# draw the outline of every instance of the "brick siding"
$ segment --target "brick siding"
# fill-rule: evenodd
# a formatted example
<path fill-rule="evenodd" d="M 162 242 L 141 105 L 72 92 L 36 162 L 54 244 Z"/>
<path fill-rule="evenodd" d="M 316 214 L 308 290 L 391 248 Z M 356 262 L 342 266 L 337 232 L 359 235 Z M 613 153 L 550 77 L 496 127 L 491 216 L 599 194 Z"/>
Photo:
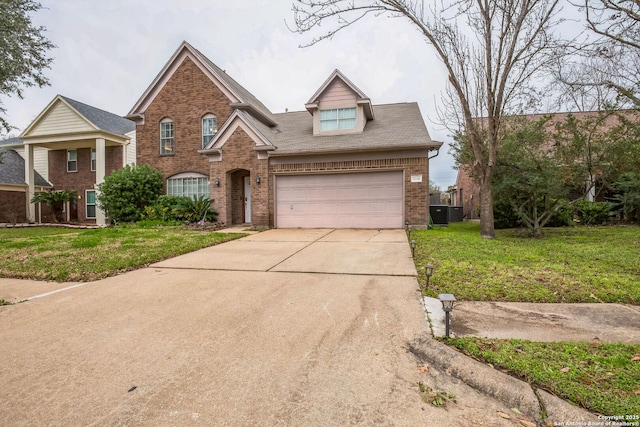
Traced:
<path fill-rule="evenodd" d="M 137 124 L 137 164 L 142 165 L 147 164 L 162 172 L 166 191 L 166 179 L 178 173 L 193 172 L 208 175 L 209 169 L 208 159 L 197 152 L 202 146 L 202 117 L 207 114 L 215 114 L 219 128 L 225 122 L 232 112 L 230 101 L 188 57 L 166 83 L 144 113 L 144 124 Z M 174 154 L 160 156 L 160 121 L 166 118 L 172 119 L 174 127 Z"/>
<path fill-rule="evenodd" d="M 49 164 L 49 178 L 55 190 L 76 190 L 81 198 L 76 208 L 71 208 L 71 220 L 89 223 L 95 223 L 95 218 L 87 219 L 85 210 L 85 191 L 94 189 L 96 177 L 96 172 L 91 170 L 91 148 L 81 148 L 77 150 L 77 172 L 67 172 L 67 150 L 50 150 L 48 154 Z M 117 170 L 122 169 L 122 152 L 123 148 L 120 146 L 111 146 L 105 148 L 105 173 L 108 175 Z"/>
<path fill-rule="evenodd" d="M 210 162 L 211 192 L 211 197 L 214 201 L 214 208 L 219 212 L 219 221 L 229 224 L 238 224 L 242 222 L 243 195 L 243 176 L 250 176 L 251 196 L 251 222 L 254 227 L 270 227 L 270 218 L 268 196 L 271 182 L 268 178 L 268 159 L 258 160 L 254 141 L 241 128 L 237 128 L 222 147 L 222 162 Z M 214 183 L 217 177 L 220 181 L 220 187 L 216 187 Z M 256 184 L 256 178 L 259 174 L 261 178 L 261 184 Z"/>
<path fill-rule="evenodd" d="M 7 223 L 26 222 L 26 199 L 25 192 L 17 191 L 0 191 L 0 200 L 2 201 L 0 204 L 0 223 Z"/>

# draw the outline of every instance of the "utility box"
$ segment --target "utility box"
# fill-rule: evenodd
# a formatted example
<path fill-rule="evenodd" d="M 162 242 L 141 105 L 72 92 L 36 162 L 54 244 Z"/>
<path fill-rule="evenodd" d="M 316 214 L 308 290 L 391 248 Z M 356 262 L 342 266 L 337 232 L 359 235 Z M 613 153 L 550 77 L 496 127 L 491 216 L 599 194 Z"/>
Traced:
<path fill-rule="evenodd" d="M 430 205 L 430 213 L 431 219 L 434 225 L 447 225 L 449 221 L 449 210 L 447 205 Z"/>
<path fill-rule="evenodd" d="M 448 218 L 449 222 L 462 222 L 464 218 L 463 206 L 449 206 L 448 208 L 449 212 L 449 216 Z"/>

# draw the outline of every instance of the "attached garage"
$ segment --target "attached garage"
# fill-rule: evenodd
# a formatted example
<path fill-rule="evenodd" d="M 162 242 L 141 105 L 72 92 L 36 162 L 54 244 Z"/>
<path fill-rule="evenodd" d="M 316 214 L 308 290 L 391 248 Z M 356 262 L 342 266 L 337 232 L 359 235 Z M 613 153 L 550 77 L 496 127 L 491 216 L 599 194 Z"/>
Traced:
<path fill-rule="evenodd" d="M 358 173 L 287 175 L 276 176 L 276 192 L 275 196 L 276 210 L 276 227 L 281 228 L 403 228 L 404 208 L 403 170 L 390 171 Z"/>

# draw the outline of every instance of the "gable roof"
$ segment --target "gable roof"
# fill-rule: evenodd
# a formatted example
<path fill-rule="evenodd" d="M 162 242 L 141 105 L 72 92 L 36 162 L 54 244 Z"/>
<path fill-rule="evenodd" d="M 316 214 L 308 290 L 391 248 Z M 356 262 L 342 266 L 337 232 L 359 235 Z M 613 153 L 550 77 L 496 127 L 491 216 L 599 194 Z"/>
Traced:
<path fill-rule="evenodd" d="M 377 118 L 367 123 L 362 133 L 324 136 L 313 136 L 313 125 L 306 111 L 282 113 L 275 115 L 279 125 L 276 129 L 261 129 L 278 149 L 269 155 L 296 155 L 366 151 L 378 151 L 408 149 L 416 149 L 435 150 L 441 148 L 442 142 L 432 140 L 428 132 L 417 103 L 405 103 L 376 105 Z"/>
<path fill-rule="evenodd" d="M 60 95 L 58 96 L 68 103 L 73 108 L 96 127 L 101 130 L 117 134 L 123 135 L 136 129 L 135 124 L 133 121 L 117 115 L 80 102 L 64 96 Z"/>
<path fill-rule="evenodd" d="M 78 116 L 79 120 L 83 121 L 91 128 L 101 131 L 123 136 L 127 133 L 135 130 L 135 122 L 117 115 L 80 102 L 61 95 L 57 95 L 20 135 L 21 138 L 28 137 L 31 132 L 35 130 L 40 123 L 57 107 L 62 103 L 73 111 Z"/>
<path fill-rule="evenodd" d="M 25 168 L 24 159 L 15 150 L 0 148 L 0 152 L 2 157 L 2 163 L 0 163 L 0 184 L 17 185 L 25 186 Z M 51 187 L 51 184 L 46 181 L 37 171 L 34 171 L 36 186 L 42 186 Z"/>
<path fill-rule="evenodd" d="M 242 110 L 246 110 L 266 124 L 272 126 L 276 124 L 274 116 L 269 109 L 252 94 L 199 51 L 184 40 L 159 73 L 132 108 L 126 117 L 131 118 L 138 118 L 143 116 L 146 109 L 180 65 L 187 57 L 199 66 L 211 81 L 222 90 L 229 99 L 231 107 Z"/>
<path fill-rule="evenodd" d="M 341 81 L 355 94 L 357 103 L 363 105 L 366 117 L 370 120 L 374 119 L 373 106 L 369 97 L 367 96 L 341 72 L 336 68 L 320 87 L 305 104 L 305 108 L 311 112 L 318 107 L 318 104 L 324 92 L 337 80 Z"/>

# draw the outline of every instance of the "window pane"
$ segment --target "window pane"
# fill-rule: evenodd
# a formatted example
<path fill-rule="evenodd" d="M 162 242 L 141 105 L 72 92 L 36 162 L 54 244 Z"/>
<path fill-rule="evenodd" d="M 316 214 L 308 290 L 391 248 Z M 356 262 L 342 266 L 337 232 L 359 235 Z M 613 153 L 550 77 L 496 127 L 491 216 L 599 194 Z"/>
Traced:
<path fill-rule="evenodd" d="M 352 119 L 344 119 L 340 120 L 339 125 L 339 129 L 354 129 L 356 126 L 356 119 L 354 118 Z"/>
<path fill-rule="evenodd" d="M 325 131 L 336 130 L 337 128 L 337 121 L 335 120 L 330 120 L 326 121 L 321 121 L 320 124 L 320 129 L 321 131 Z"/>
<path fill-rule="evenodd" d="M 340 119 L 351 118 L 355 118 L 356 117 L 355 108 L 348 108 L 346 109 L 339 109 L 338 112 L 338 116 Z"/>
<path fill-rule="evenodd" d="M 173 196 L 185 196 L 183 197 L 205 196 L 209 197 L 210 194 L 208 178 L 203 177 L 201 178 L 176 178 L 168 179 L 167 184 L 167 194 Z"/>
<path fill-rule="evenodd" d="M 328 120 L 335 119 L 338 117 L 336 109 L 332 109 L 330 110 L 321 110 L 320 113 L 320 119 L 323 120 Z"/>
<path fill-rule="evenodd" d="M 76 161 L 77 159 L 77 151 L 75 150 L 69 150 L 68 152 L 67 150 L 68 161 Z"/>
<path fill-rule="evenodd" d="M 96 196 L 96 195 L 95 191 L 87 191 L 86 194 L 86 202 L 89 204 L 95 204 Z"/>

